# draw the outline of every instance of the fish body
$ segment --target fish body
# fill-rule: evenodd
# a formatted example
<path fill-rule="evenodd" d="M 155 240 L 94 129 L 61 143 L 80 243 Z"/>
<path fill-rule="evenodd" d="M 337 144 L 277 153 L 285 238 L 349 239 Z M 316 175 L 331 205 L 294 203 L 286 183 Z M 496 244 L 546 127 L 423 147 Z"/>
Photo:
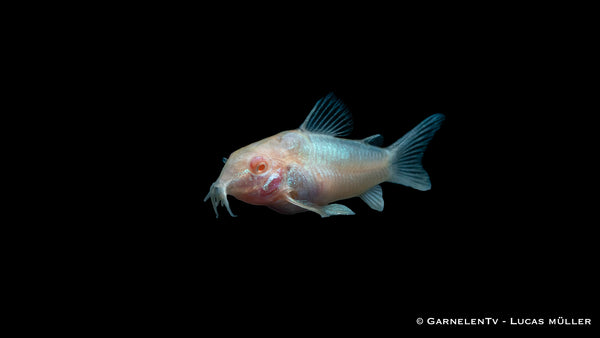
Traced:
<path fill-rule="evenodd" d="M 346 206 L 332 202 L 359 196 L 373 209 L 382 211 L 384 204 L 380 184 L 387 181 L 406 185 L 421 190 L 430 190 L 429 177 L 421 165 L 421 159 L 428 142 L 439 128 L 445 117 L 441 114 L 432 115 L 400 139 L 388 147 L 380 147 L 383 139 L 379 134 L 360 140 L 352 140 L 339 138 L 350 133 L 353 126 L 351 116 L 344 104 L 332 94 L 318 101 L 299 129 L 282 132 L 237 150 L 227 160 L 219 178 L 212 186 L 204 201 L 210 198 L 218 218 L 217 204 L 224 205 L 233 217 L 226 196 L 231 195 L 249 204 L 267 206 L 280 213 L 291 214 L 307 211 L 312 211 L 324 217 L 335 215 L 350 215 L 355 213 Z"/>

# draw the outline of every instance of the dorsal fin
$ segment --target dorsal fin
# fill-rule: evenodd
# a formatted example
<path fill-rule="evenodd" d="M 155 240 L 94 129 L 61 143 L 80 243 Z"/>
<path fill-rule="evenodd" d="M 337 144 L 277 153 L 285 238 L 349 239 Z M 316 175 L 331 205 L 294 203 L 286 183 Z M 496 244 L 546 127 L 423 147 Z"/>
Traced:
<path fill-rule="evenodd" d="M 344 136 L 349 134 L 353 128 L 352 116 L 342 101 L 336 97 L 333 93 L 329 93 L 328 95 L 318 101 L 300 127 L 300 129 L 311 132 L 325 134 L 335 136 Z"/>
<path fill-rule="evenodd" d="M 377 135 L 373 135 L 362 140 L 364 143 L 376 146 L 381 146 L 383 143 L 383 136 L 379 134 L 375 134 Z"/>

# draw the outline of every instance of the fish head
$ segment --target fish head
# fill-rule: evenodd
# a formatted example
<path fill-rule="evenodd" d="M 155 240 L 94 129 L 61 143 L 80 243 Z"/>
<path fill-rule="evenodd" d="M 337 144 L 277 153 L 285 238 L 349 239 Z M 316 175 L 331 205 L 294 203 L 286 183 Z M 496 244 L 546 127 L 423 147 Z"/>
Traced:
<path fill-rule="evenodd" d="M 226 207 L 231 216 L 235 217 L 230 208 L 227 199 L 227 195 L 231 195 L 244 202 L 255 205 L 267 205 L 280 197 L 281 186 L 285 173 L 284 166 L 278 155 L 278 152 L 273 150 L 272 142 L 257 142 L 233 152 L 226 161 L 219 177 L 212 185 L 208 194 L 205 199 L 211 198 L 214 210 L 218 218 L 217 207 L 219 203 Z"/>

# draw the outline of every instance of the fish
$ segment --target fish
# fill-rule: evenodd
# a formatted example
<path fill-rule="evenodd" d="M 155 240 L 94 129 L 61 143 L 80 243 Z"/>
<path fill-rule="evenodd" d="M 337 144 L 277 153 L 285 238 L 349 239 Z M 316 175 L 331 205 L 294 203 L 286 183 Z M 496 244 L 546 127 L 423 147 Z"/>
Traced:
<path fill-rule="evenodd" d="M 359 140 L 344 139 L 353 131 L 353 119 L 346 105 L 331 92 L 318 101 L 298 129 L 284 131 L 236 150 L 227 158 L 223 158 L 224 166 L 218 178 L 211 186 L 203 202 L 210 198 L 215 214 L 218 219 L 218 206 L 224 206 L 232 217 L 236 217 L 229 206 L 228 195 L 249 204 L 268 207 L 281 214 L 293 214 L 310 211 L 324 217 L 355 214 L 349 207 L 334 202 L 359 196 L 371 208 L 380 212 L 385 208 L 380 184 L 387 182 L 399 184 L 423 191 L 429 190 L 431 186 L 429 175 L 422 166 L 422 158 L 428 144 L 445 119 L 445 115 L 439 113 L 431 115 L 391 145 L 383 148 L 383 137 L 378 134 Z"/>

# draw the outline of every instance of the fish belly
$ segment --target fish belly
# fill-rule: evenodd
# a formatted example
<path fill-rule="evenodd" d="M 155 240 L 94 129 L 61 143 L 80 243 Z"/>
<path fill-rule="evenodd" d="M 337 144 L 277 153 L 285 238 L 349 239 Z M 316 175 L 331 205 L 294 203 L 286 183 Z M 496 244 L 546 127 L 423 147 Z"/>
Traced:
<path fill-rule="evenodd" d="M 375 186 L 389 179 L 389 155 L 387 150 L 358 141 L 341 139 L 325 135 L 311 135 L 312 149 L 310 153 L 307 168 L 316 184 L 317 190 L 314 194 L 314 203 L 324 205 L 339 200 L 358 196 Z"/>

